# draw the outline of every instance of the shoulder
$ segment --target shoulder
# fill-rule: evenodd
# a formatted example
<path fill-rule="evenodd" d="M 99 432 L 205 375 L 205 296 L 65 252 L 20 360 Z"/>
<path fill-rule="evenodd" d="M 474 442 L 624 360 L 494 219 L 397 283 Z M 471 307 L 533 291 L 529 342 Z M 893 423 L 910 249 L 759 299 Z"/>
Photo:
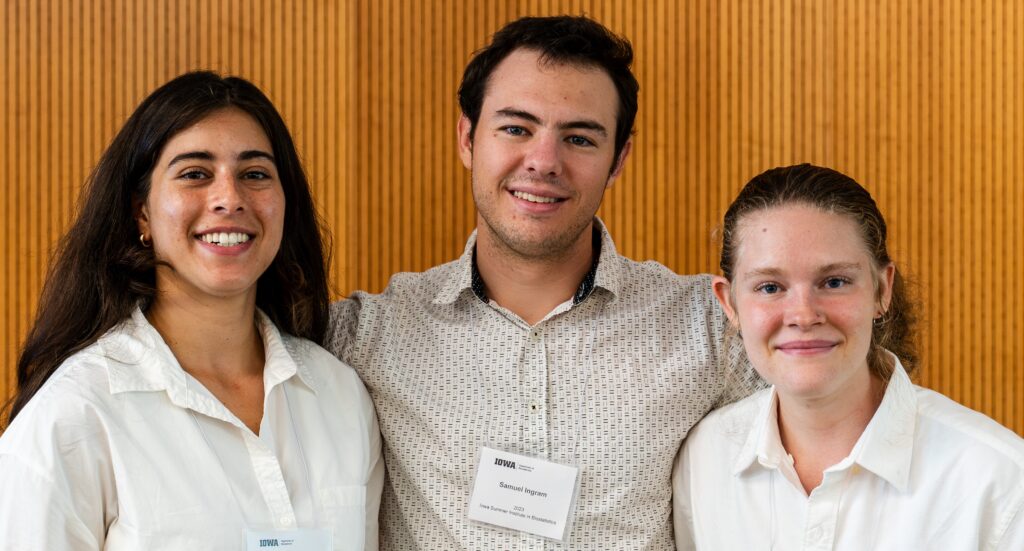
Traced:
<path fill-rule="evenodd" d="M 460 275 L 461 263 L 456 260 L 436 266 L 422 272 L 400 272 L 392 275 L 384 291 L 380 293 L 370 293 L 362 291 L 356 291 L 349 297 L 340 303 L 350 302 L 349 308 L 356 306 L 365 307 L 369 306 L 376 307 L 398 304 L 414 303 L 432 300 L 440 290 Z"/>
<path fill-rule="evenodd" d="M 987 465 L 994 468 L 998 465 L 1015 473 L 1024 481 L 1024 438 L 981 413 L 966 407 L 943 395 L 925 388 L 915 387 L 918 401 L 919 428 L 917 438 L 929 446 L 941 446 L 962 459 L 964 455 L 971 456 L 972 470 Z"/>
<path fill-rule="evenodd" d="M 764 389 L 745 398 L 709 412 L 687 435 L 684 445 L 692 447 L 696 450 L 727 449 L 737 450 L 744 445 L 751 431 L 762 418 L 770 396 L 771 389 Z"/>
<path fill-rule="evenodd" d="M 105 355 L 101 343 L 96 343 L 69 357 L 61 365 L 12 422 L 0 437 L 0 455 L 32 465 L 41 473 L 56 472 L 58 463 L 76 463 L 104 455 L 107 451 L 106 443 L 115 423 L 117 406 L 115 398 L 110 391 L 108 372 L 109 358 Z"/>
<path fill-rule="evenodd" d="M 640 304 L 658 311 L 669 312 L 678 317 L 681 324 L 713 322 L 719 325 L 724 317 L 713 293 L 712 286 L 712 276 L 708 274 L 677 274 L 664 265 L 654 261 L 638 262 L 616 254 L 613 260 L 617 265 L 618 283 L 618 293 L 624 306 Z"/>
<path fill-rule="evenodd" d="M 685 296 L 705 301 L 713 298 L 711 291 L 711 282 L 712 276 L 708 274 L 678 274 L 662 264 L 653 260 L 643 261 L 636 261 L 616 254 L 616 260 L 619 264 L 623 276 L 622 280 L 624 289 L 639 293 L 654 293 L 663 294 L 667 293 L 677 296 Z"/>
<path fill-rule="evenodd" d="M 111 402 L 110 382 L 108 370 L 111 360 L 101 340 L 67 358 L 49 378 L 39 391 L 35 394 L 12 424 L 12 428 L 22 419 L 48 420 L 52 422 L 59 422 L 62 418 L 77 417 L 82 408 L 89 404 L 96 408 L 107 408 Z"/>
<path fill-rule="evenodd" d="M 300 367 L 305 369 L 318 380 L 334 385 L 339 384 L 357 391 L 362 390 L 362 385 L 356 372 L 352 367 L 337 358 L 334 354 L 312 341 L 284 333 L 280 333 L 285 346 L 292 358 Z"/>

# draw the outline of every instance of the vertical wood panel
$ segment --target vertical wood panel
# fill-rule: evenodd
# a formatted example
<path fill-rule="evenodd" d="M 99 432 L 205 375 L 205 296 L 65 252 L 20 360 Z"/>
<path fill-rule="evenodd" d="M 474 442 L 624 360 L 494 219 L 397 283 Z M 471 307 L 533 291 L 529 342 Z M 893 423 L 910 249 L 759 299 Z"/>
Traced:
<path fill-rule="evenodd" d="M 0 163 L 9 173 L 0 196 L 4 218 L 0 249 L 0 337 L 5 365 L 0 395 L 10 395 L 17 348 L 30 322 L 51 246 L 68 225 L 81 184 L 114 133 L 141 98 L 156 86 L 186 69 L 207 68 L 247 76 L 269 93 L 291 126 L 333 238 L 332 286 L 339 296 L 356 289 L 381 290 L 392 272 L 424 269 L 457 256 L 475 223 L 469 176 L 458 159 L 455 138 L 457 84 L 467 59 L 504 22 L 525 14 L 587 13 L 634 41 L 641 94 L 634 154 L 600 210 L 624 254 L 660 260 L 679 272 L 715 271 L 717 252 L 710 235 L 735 192 L 751 176 L 769 167 L 805 161 L 831 165 L 855 177 L 873 192 L 890 221 L 893 254 L 918 283 L 924 310 L 922 383 L 985 412 L 1024 435 L 1024 295 L 1017 281 L 1024 265 L 1024 6 L 1011 0 L 916 2 L 780 0 L 607 1 L 575 0 L 410 1 L 128 0 L 5 0 L 0 11 Z"/>

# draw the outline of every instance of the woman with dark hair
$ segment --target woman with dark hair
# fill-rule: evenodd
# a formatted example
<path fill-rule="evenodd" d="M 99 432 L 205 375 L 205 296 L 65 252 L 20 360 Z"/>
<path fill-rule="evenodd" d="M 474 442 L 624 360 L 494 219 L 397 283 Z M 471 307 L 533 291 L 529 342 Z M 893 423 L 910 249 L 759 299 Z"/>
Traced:
<path fill-rule="evenodd" d="M 329 298 L 320 224 L 294 144 L 278 112 L 258 88 L 242 79 L 198 72 L 182 75 L 156 90 L 135 110 L 101 158 L 83 192 L 79 213 L 58 247 L 41 298 L 36 319 L 17 363 L 18 389 L 10 405 L 9 425 L 0 439 L 0 538 L 5 549 L 238 549 L 291 540 L 294 549 L 376 549 L 378 503 L 383 480 L 380 440 L 372 403 L 355 373 L 321 348 L 327 327 Z"/>
<path fill-rule="evenodd" d="M 688 435 L 674 470 L 674 522 L 678 549 L 1024 550 L 1024 440 L 999 424 L 936 393 L 913 385 L 908 376 L 919 363 L 914 343 L 914 309 L 901 274 L 887 252 L 885 222 L 870 194 L 851 178 L 827 168 L 803 165 L 771 169 L 746 184 L 725 215 L 719 277 L 713 279 L 714 292 L 754 367 L 773 387 L 710 414 Z"/>

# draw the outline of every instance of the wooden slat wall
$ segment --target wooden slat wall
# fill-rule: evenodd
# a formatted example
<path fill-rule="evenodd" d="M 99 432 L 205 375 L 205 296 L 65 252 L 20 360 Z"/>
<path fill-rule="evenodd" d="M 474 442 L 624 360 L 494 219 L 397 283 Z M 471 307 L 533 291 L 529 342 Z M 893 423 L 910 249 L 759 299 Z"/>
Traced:
<path fill-rule="evenodd" d="M 0 342 L 4 352 L 0 396 L 11 393 L 16 350 L 29 325 L 52 243 L 67 226 L 80 184 L 122 121 L 149 90 L 182 71 L 205 67 L 249 77 L 268 92 L 292 127 L 334 238 L 333 279 L 339 296 L 356 289 L 381 290 L 392 272 L 423 269 L 457 256 L 475 220 L 467 175 L 455 153 L 456 86 L 469 54 L 506 20 L 528 14 L 587 13 L 631 38 L 637 50 L 636 70 L 643 89 L 633 156 L 623 177 L 608 195 L 601 212 L 625 255 L 656 259 L 681 272 L 714 271 L 717 250 L 709 235 L 733 195 L 746 180 L 767 167 L 805 161 L 834 166 L 870 187 L 890 220 L 894 255 L 918 281 L 925 314 L 923 383 L 990 415 L 1024 435 L 1024 294 L 1018 281 L 1024 265 L 1024 6 L 1012 0 L 940 1 L 791 0 L 767 2 L 733 0 L 557 1 L 354 0 L 346 2 L 247 0 L 4 0 L 0 13 L 0 160 L 7 174 L 0 197 L 3 214 L 0 260 Z"/>

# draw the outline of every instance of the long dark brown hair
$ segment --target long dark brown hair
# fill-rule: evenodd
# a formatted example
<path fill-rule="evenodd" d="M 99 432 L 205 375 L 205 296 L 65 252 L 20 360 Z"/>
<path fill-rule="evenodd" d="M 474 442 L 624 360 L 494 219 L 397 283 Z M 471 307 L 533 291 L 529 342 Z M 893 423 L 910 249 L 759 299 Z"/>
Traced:
<path fill-rule="evenodd" d="M 80 195 L 77 215 L 66 234 L 58 242 L 42 291 L 36 317 L 17 362 L 17 389 L 8 407 L 11 421 L 56 370 L 71 355 L 83 349 L 127 317 L 138 305 L 147 306 L 155 294 L 155 259 L 152 249 L 141 246 L 133 206 L 145 201 L 149 193 L 151 172 L 165 144 L 175 135 L 218 110 L 234 107 L 256 119 L 269 139 L 285 197 L 283 239 L 275 259 L 257 281 L 256 303 L 282 331 L 323 344 L 329 318 L 329 296 L 324 242 L 329 239 L 314 206 L 306 176 L 288 129 L 269 99 L 254 84 L 237 77 L 224 77 L 206 71 L 185 73 L 153 91 L 133 112 L 101 157 Z"/>
<path fill-rule="evenodd" d="M 848 217 L 857 225 L 863 242 L 879 270 L 892 262 L 887 247 L 887 227 L 883 217 L 870 193 L 852 178 L 832 169 L 806 164 L 769 169 L 750 180 L 729 207 L 724 218 L 720 267 L 724 277 L 732 282 L 738 247 L 737 227 L 744 217 L 751 213 L 789 204 L 805 204 L 826 212 Z M 881 320 L 873 326 L 868 362 L 872 374 L 887 382 L 892 372 L 892 366 L 886 357 L 884 350 L 890 351 L 897 356 L 908 373 L 914 372 L 920 361 L 915 342 L 916 304 L 911 297 L 906 279 L 897 266 L 895 273 L 890 303 Z"/>

